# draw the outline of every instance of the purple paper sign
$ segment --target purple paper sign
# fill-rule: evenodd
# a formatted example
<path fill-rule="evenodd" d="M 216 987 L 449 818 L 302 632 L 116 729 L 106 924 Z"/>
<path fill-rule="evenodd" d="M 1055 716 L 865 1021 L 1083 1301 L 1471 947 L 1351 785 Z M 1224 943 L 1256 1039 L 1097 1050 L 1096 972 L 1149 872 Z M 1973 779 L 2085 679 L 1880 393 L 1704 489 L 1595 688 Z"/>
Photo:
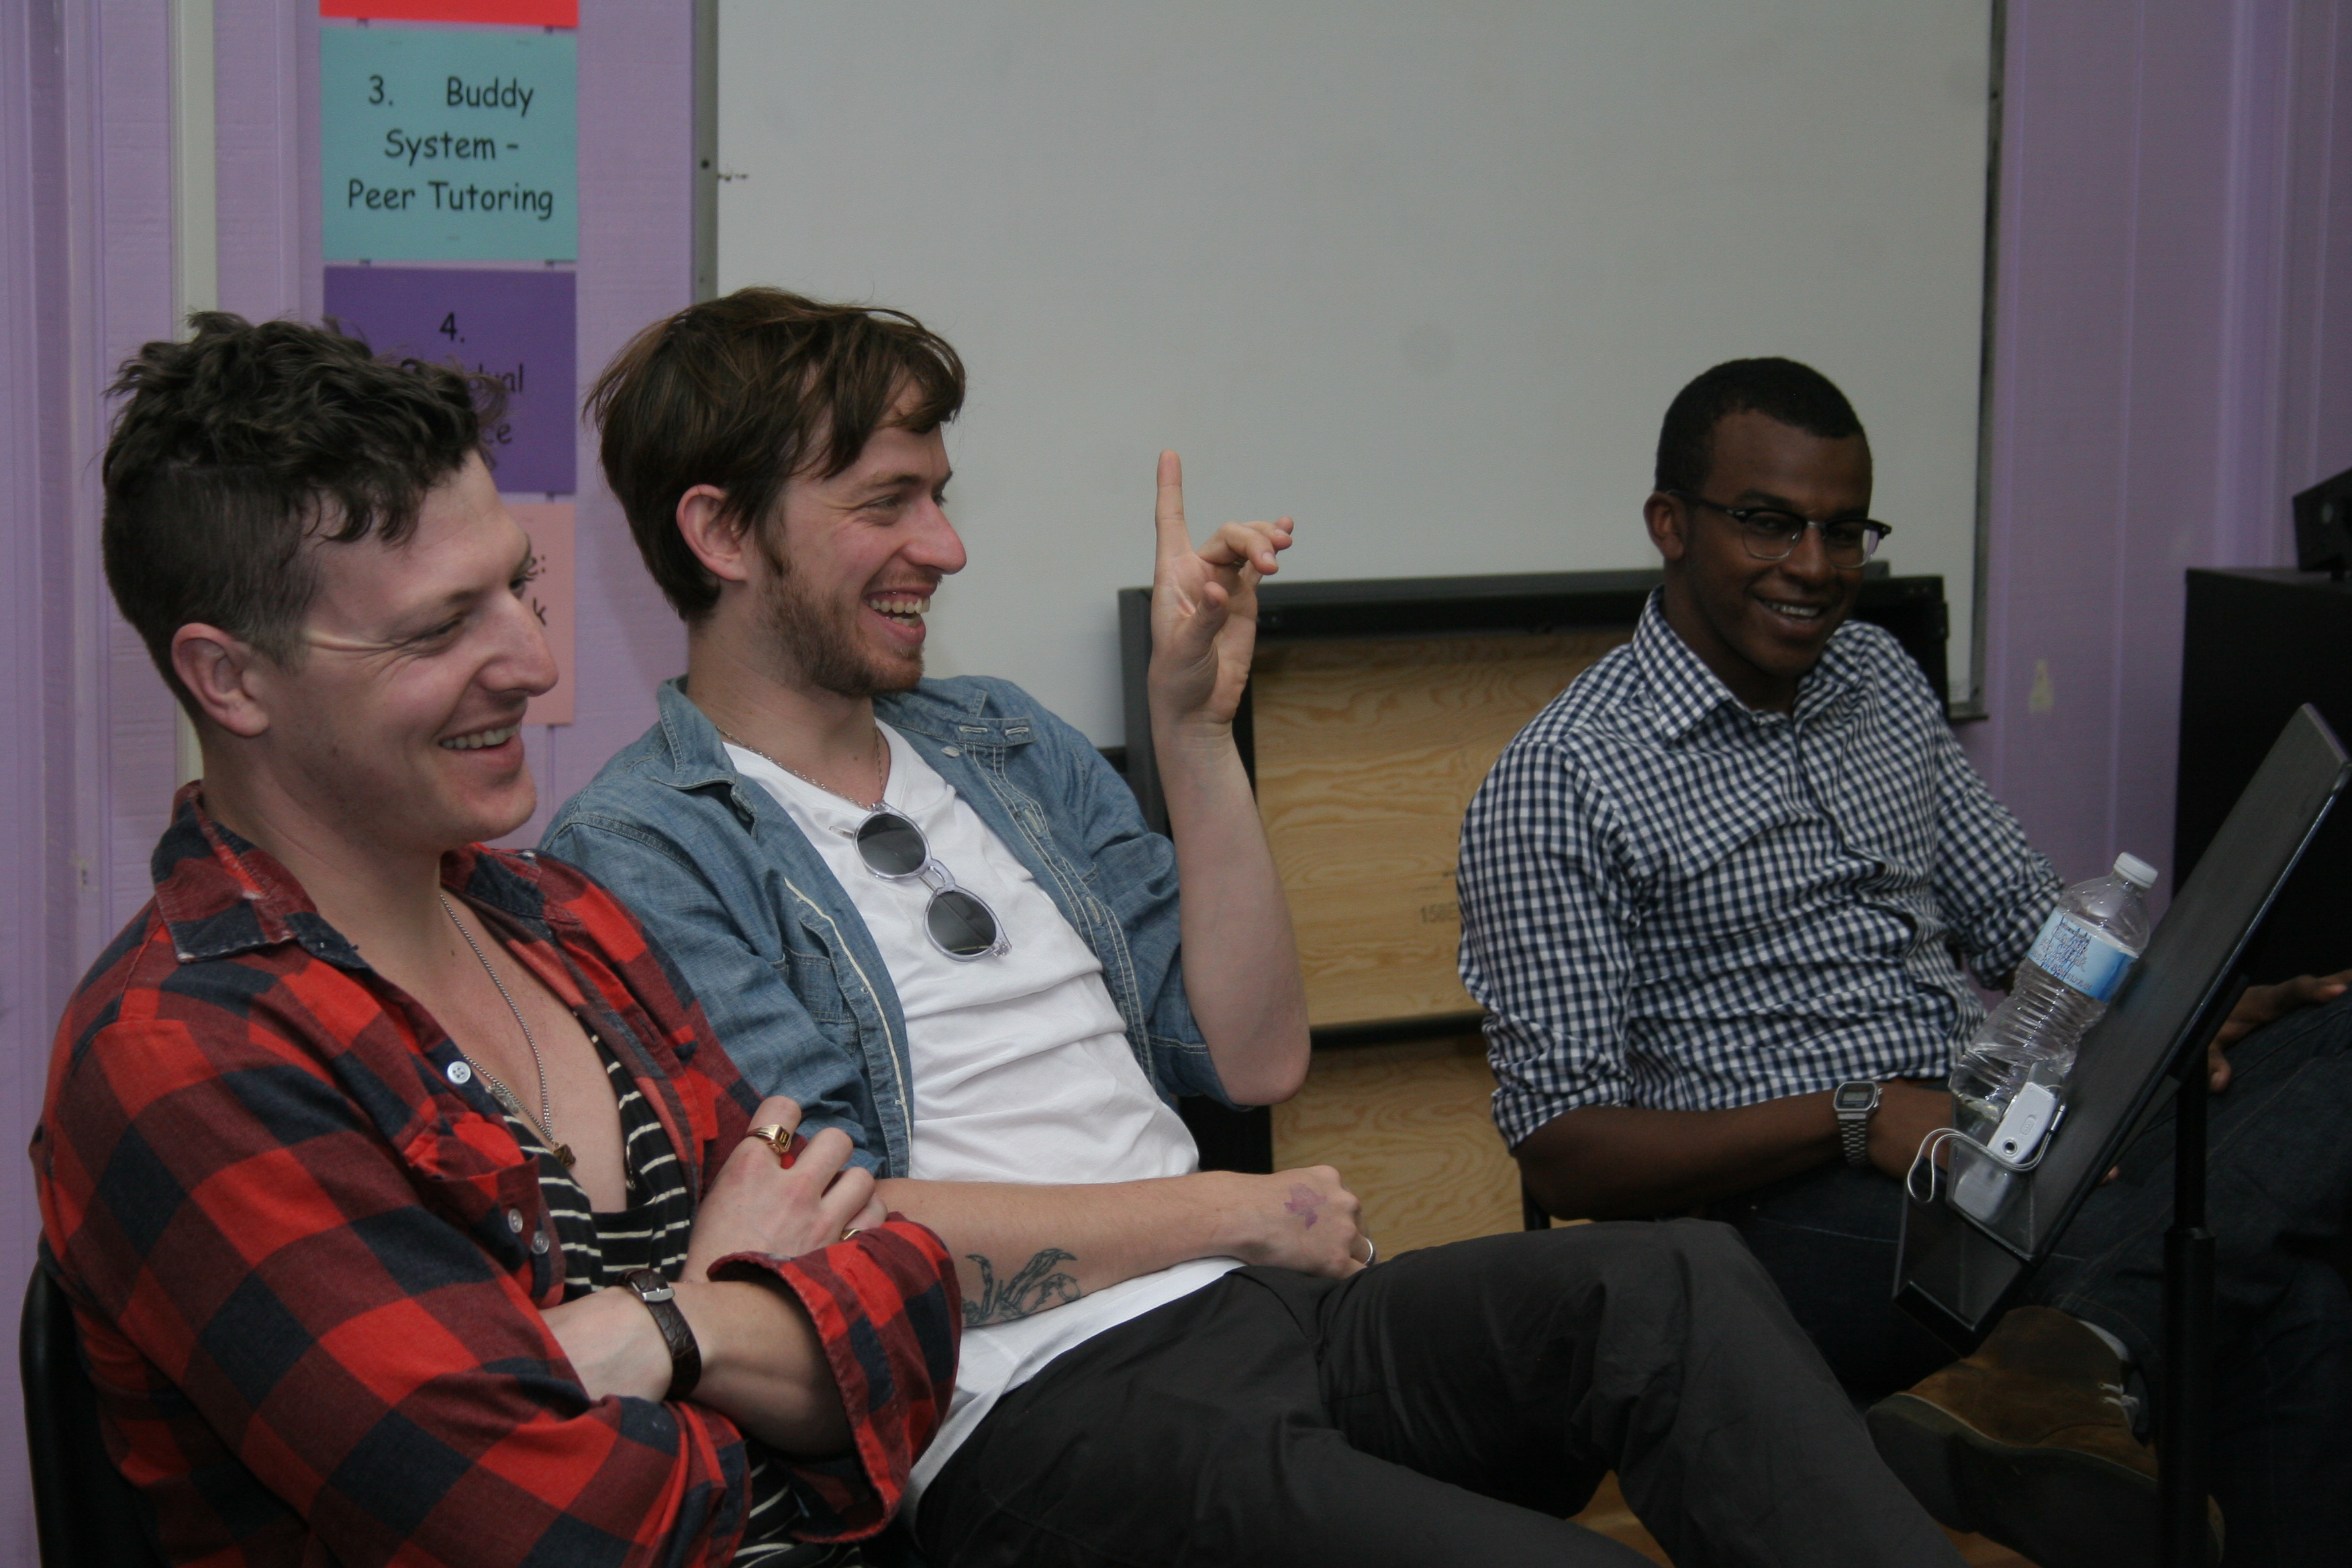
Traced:
<path fill-rule="evenodd" d="M 325 312 L 367 341 L 376 353 L 454 363 L 497 377 L 507 388 L 506 412 L 487 432 L 498 487 L 503 492 L 571 494 L 576 492 L 576 277 L 571 270 L 331 266 L 325 268 Z"/>

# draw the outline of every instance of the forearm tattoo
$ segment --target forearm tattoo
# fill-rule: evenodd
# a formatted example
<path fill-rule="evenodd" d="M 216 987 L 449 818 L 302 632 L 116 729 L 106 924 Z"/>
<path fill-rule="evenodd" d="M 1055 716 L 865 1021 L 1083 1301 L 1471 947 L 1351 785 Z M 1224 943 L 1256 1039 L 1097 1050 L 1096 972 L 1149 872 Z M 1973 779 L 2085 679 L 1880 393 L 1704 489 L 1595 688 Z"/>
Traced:
<path fill-rule="evenodd" d="M 979 1271 L 980 1288 L 977 1299 L 967 1298 L 962 1305 L 966 1328 L 1014 1321 L 1079 1299 L 1083 1292 L 1075 1276 L 1059 1268 L 1060 1264 L 1075 1261 L 1074 1254 L 1049 1247 L 1036 1252 L 1029 1261 L 1008 1279 L 999 1281 L 991 1259 L 981 1254 L 965 1255 Z"/>

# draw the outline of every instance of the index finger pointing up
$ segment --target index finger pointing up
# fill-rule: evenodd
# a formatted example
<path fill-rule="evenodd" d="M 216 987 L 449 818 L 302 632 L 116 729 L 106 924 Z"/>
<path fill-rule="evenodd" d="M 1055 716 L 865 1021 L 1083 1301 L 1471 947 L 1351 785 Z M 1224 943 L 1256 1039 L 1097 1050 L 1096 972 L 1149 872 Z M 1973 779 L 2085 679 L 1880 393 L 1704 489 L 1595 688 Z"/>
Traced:
<path fill-rule="evenodd" d="M 1163 449 L 1158 459 L 1156 520 L 1159 555 L 1163 561 L 1190 552 L 1191 545 L 1183 509 L 1181 460 L 1177 452 Z"/>

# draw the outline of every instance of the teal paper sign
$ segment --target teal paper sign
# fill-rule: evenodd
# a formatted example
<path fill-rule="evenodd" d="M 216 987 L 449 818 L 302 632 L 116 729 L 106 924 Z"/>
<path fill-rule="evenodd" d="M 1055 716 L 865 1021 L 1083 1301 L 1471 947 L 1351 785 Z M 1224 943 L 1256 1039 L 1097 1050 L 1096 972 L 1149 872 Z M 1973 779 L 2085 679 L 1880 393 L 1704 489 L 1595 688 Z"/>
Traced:
<path fill-rule="evenodd" d="M 324 255 L 328 260 L 574 260 L 577 256 L 576 49 L 574 34 L 362 26 L 320 29 L 321 165 Z"/>

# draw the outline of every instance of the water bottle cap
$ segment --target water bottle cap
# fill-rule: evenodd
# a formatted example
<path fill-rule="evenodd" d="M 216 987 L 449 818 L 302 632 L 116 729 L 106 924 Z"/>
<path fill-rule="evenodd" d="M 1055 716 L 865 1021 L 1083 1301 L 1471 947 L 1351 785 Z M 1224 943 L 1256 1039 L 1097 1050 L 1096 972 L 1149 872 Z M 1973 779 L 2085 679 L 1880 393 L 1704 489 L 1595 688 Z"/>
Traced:
<path fill-rule="evenodd" d="M 2114 864 L 2114 872 L 2144 890 L 2153 887 L 2159 876 L 2158 871 L 2146 862 L 2128 853 L 2118 855 Z"/>

